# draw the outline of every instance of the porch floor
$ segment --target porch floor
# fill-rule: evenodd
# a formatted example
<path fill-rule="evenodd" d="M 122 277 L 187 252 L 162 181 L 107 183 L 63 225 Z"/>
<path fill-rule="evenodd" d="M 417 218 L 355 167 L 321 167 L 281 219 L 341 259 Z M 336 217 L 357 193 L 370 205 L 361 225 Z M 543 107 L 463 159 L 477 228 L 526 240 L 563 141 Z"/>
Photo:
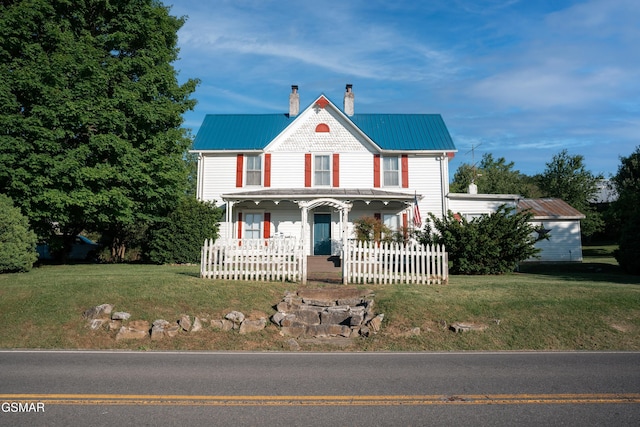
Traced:
<path fill-rule="evenodd" d="M 336 256 L 323 255 L 321 256 L 307 256 L 307 280 L 312 281 L 332 283 L 342 283 L 342 270 L 340 257 Z"/>

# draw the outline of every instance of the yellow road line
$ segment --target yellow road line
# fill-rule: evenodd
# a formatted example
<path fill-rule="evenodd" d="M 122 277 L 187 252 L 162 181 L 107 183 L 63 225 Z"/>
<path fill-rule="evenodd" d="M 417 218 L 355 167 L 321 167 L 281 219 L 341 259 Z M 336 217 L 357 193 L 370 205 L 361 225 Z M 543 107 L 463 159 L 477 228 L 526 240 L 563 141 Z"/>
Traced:
<path fill-rule="evenodd" d="M 0 394 L 0 401 L 41 402 L 48 405 L 147 405 L 170 406 L 387 406 L 410 405 L 449 405 L 454 404 L 477 405 L 570 404 L 613 404 L 640 403 L 640 393 L 603 393 L 599 394 L 522 394 L 446 395 L 378 395 L 356 396 L 235 396 L 181 395 L 153 395 L 85 394 Z"/>

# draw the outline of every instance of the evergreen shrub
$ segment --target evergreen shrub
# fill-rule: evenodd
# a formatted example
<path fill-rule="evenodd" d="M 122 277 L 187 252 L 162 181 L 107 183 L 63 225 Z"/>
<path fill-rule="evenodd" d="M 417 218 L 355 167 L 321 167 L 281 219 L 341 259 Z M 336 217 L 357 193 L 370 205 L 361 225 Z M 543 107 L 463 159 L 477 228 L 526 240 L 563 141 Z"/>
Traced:
<path fill-rule="evenodd" d="M 441 219 L 429 214 L 429 221 L 433 223 L 433 231 L 429 222 L 424 231 L 418 231 L 415 236 L 421 244 L 443 244 L 449 256 L 451 274 L 467 274 L 471 275 L 486 274 L 499 274 L 514 271 L 517 267 L 518 263 L 536 255 L 539 251 L 534 245 L 537 239 L 533 236 L 535 229 L 529 222 L 532 216 L 529 212 L 519 212 L 514 208 L 503 205 L 495 212 L 468 220 L 462 216 L 448 212 L 447 216 Z"/>
<path fill-rule="evenodd" d="M 182 263 L 199 263 L 203 244 L 206 239 L 217 238 L 221 211 L 211 203 L 198 201 L 191 197 L 184 197 L 177 206 L 161 224 L 150 231 L 148 246 L 148 261 L 159 264 Z"/>
<path fill-rule="evenodd" d="M 0 273 L 19 272 L 26 272 L 30 270 L 37 259 L 37 253 L 35 249 L 37 240 L 36 234 L 30 228 L 27 218 L 21 213 L 20 209 L 14 206 L 12 200 L 4 194 L 0 194 Z"/>

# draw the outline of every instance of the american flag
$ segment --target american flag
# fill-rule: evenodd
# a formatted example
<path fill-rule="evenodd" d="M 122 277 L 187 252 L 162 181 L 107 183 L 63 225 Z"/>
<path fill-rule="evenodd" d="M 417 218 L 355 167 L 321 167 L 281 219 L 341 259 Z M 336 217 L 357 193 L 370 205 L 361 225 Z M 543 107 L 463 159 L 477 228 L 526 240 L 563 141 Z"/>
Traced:
<path fill-rule="evenodd" d="M 414 195 L 414 199 L 413 218 L 414 227 L 419 228 L 422 226 L 422 221 L 418 203 L 417 195 Z"/>

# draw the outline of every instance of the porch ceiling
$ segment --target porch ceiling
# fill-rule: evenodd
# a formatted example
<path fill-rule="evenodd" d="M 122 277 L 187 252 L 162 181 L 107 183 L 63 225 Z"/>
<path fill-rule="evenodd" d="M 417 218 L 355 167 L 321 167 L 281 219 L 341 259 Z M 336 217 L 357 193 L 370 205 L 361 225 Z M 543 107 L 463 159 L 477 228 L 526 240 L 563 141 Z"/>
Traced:
<path fill-rule="evenodd" d="M 357 200 L 366 201 L 388 201 L 413 202 L 415 195 L 413 194 L 373 189 L 322 188 L 306 188 L 304 189 L 264 189 L 223 194 L 222 199 L 226 201 L 231 201 L 238 202 L 248 200 L 256 201 L 269 200 L 275 201 L 280 200 L 310 200 L 322 198 L 330 198 L 343 201 L 353 201 Z M 421 199 L 420 194 L 417 199 Z"/>

